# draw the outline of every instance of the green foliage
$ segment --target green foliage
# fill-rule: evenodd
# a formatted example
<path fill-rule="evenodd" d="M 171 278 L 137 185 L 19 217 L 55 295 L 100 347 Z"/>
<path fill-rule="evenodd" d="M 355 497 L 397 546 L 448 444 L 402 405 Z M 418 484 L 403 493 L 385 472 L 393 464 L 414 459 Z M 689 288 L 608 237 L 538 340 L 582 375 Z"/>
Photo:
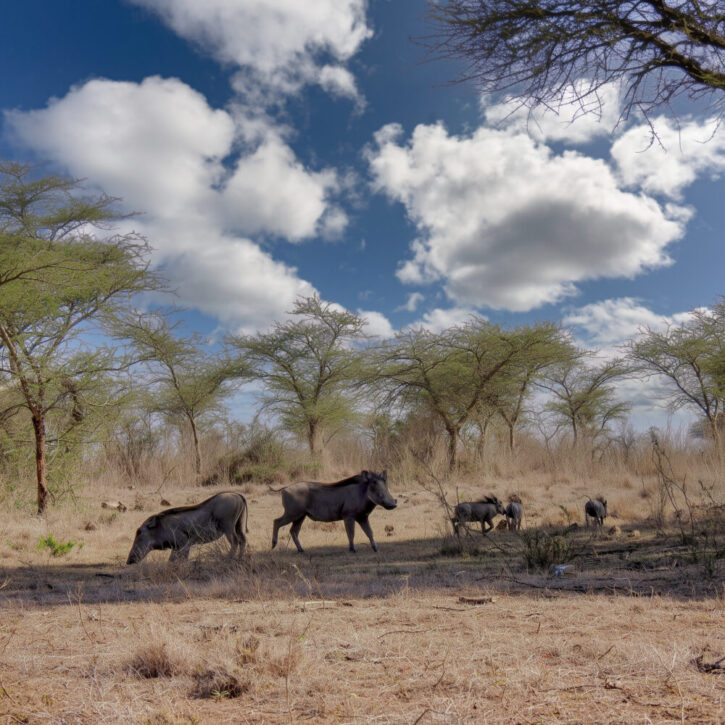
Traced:
<path fill-rule="evenodd" d="M 53 556 L 58 557 L 66 555 L 77 545 L 80 549 L 84 544 L 81 542 L 75 542 L 71 540 L 64 542 L 56 541 L 52 534 L 49 534 L 45 537 L 41 537 L 37 545 L 37 548 L 42 551 L 47 549 Z"/>
<path fill-rule="evenodd" d="M 424 408 L 436 416 L 448 435 L 450 468 L 455 465 L 458 440 L 462 427 L 489 409 L 508 410 L 514 426 L 519 417 L 531 383 L 545 368 L 561 359 L 568 349 L 568 344 L 556 326 L 549 324 L 522 326 L 508 330 L 473 315 L 468 323 L 452 327 L 436 334 L 423 329 L 403 331 L 368 357 L 368 380 L 384 392 L 386 405 L 395 404 L 407 409 Z M 513 397 L 516 403 L 508 404 Z"/>
<path fill-rule="evenodd" d="M 147 271 L 148 246 L 137 234 L 119 235 L 105 233 L 109 226 L 123 217 L 114 211 L 114 199 L 104 196 L 89 198 L 81 196 L 79 181 L 49 175 L 39 177 L 30 166 L 2 161 L 0 165 L 0 378 L 3 382 L 0 417 L 12 416 L 16 411 L 26 411 L 24 440 L 34 439 L 39 513 L 47 506 L 47 455 L 49 446 L 68 451 L 86 437 L 97 420 L 107 415 L 108 401 L 122 398 L 119 393 L 115 373 L 127 364 L 115 348 L 84 342 L 127 306 L 136 293 L 160 287 L 159 280 Z"/>
<path fill-rule="evenodd" d="M 662 331 L 647 328 L 641 335 L 628 343 L 629 358 L 637 372 L 646 377 L 656 375 L 667 383 L 669 408 L 674 411 L 684 408 L 688 408 L 698 413 L 707 427 L 709 436 L 716 441 L 720 438 L 721 419 L 725 408 L 725 302 L 723 298 L 709 310 L 692 310 L 687 320 L 678 325 L 673 325 Z"/>
<path fill-rule="evenodd" d="M 271 331 L 251 336 L 230 337 L 229 342 L 238 351 L 240 367 L 249 369 L 251 376 L 259 380 L 266 390 L 262 398 L 263 408 L 276 412 L 286 429 L 305 438 L 311 453 L 317 453 L 324 445 L 323 435 L 332 436 L 355 417 L 355 403 L 353 385 L 360 375 L 359 354 L 351 348 L 351 344 L 363 338 L 364 321 L 354 314 L 322 301 L 316 296 L 298 299 L 292 312 L 293 319 L 275 323 Z"/>
<path fill-rule="evenodd" d="M 610 423 L 624 418 L 630 407 L 629 403 L 618 401 L 612 382 L 629 374 L 631 369 L 618 359 L 605 362 L 599 365 L 589 365 L 580 357 L 574 357 L 552 367 L 538 386 L 552 393 L 553 398 L 545 405 L 560 426 L 568 426 L 571 430 L 575 444 L 583 437 L 587 439 L 593 444 L 597 439 L 610 433 Z"/>
<path fill-rule="evenodd" d="M 150 378 L 145 381 L 144 394 L 139 402 L 148 412 L 161 414 L 169 421 L 188 424 L 193 437 L 196 474 L 200 475 L 202 464 L 198 427 L 222 410 L 224 398 L 229 394 L 233 379 L 243 376 L 246 371 L 238 362 L 232 362 L 223 354 L 211 354 L 204 351 L 201 336 L 195 335 L 186 338 L 175 335 L 175 325 L 171 325 L 167 318 L 157 313 L 143 314 L 127 314 L 116 326 L 115 333 L 116 337 L 129 340 L 134 348 L 139 359 L 146 365 Z"/>

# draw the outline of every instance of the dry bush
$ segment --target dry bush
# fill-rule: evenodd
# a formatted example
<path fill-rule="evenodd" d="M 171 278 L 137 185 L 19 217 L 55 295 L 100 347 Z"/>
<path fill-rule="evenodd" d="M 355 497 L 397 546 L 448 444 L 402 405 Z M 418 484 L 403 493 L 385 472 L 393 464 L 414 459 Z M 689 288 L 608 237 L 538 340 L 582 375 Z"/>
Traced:
<path fill-rule="evenodd" d="M 189 692 L 189 696 L 195 698 L 236 698 L 248 692 L 252 686 L 252 682 L 250 678 L 242 673 L 231 672 L 223 666 L 217 666 L 193 672 L 194 685 Z"/>
<path fill-rule="evenodd" d="M 181 656 L 165 641 L 156 640 L 140 646 L 126 664 L 126 669 L 138 677 L 147 678 L 172 677 L 184 671 L 184 662 Z"/>
<path fill-rule="evenodd" d="M 238 636 L 225 639 L 223 645 L 218 633 L 213 638 L 213 658 L 197 666 L 192 674 L 193 686 L 188 695 L 195 698 L 236 698 L 252 690 L 254 686 L 255 676 L 248 669 L 258 661 L 259 639 L 253 636 Z"/>

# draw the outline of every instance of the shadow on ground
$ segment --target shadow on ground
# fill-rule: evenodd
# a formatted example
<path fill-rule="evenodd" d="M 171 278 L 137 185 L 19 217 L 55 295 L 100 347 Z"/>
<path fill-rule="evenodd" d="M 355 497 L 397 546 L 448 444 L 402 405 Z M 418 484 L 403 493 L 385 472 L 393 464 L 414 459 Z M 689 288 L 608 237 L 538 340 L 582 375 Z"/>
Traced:
<path fill-rule="evenodd" d="M 98 602 L 172 601 L 193 598 L 225 598 L 233 600 L 290 598 L 329 599 L 384 597 L 403 591 L 443 590 L 527 592 L 549 597 L 578 593 L 643 596 L 664 595 L 693 600 L 722 594 L 725 577 L 725 561 L 716 555 L 680 543 L 676 537 L 647 532 L 636 538 L 576 532 L 567 539 L 567 565 L 558 577 L 550 570 L 535 572 L 525 564 L 532 545 L 525 535 L 497 531 L 485 537 L 474 531 L 462 537 L 463 551 L 459 553 L 456 539 L 431 538 L 380 543 L 380 554 L 362 545 L 356 555 L 339 546 L 312 547 L 301 555 L 287 547 L 276 551 L 249 551 L 241 561 L 228 561 L 221 546 L 200 547 L 191 562 L 168 563 L 158 551 L 141 564 L 128 567 L 109 563 L 69 564 L 60 559 L 41 566 L 25 564 L 0 568 L 0 604 L 68 605 Z"/>

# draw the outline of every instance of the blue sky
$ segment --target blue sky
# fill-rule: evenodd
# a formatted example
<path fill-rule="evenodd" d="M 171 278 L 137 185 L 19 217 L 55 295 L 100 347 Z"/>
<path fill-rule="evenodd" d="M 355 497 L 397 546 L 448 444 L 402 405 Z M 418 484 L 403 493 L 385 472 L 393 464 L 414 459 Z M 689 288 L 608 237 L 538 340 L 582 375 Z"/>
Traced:
<path fill-rule="evenodd" d="M 313 292 L 369 317 L 370 331 L 385 337 L 410 324 L 439 328 L 465 319 L 473 310 L 505 325 L 550 318 L 571 325 L 579 341 L 609 354 L 641 325 L 660 326 L 685 319 L 687 310 L 710 304 L 723 290 L 722 202 L 725 134 L 712 134 L 712 121 L 686 108 L 678 129 L 666 118 L 654 119 L 663 145 L 648 146 L 648 128 L 636 118 L 612 131 L 619 112 L 617 88 L 605 89 L 603 120 L 577 115 L 573 106 L 528 122 L 502 98 L 481 99 L 474 88 L 445 83 L 459 71 L 452 62 L 426 62 L 424 50 L 409 39 L 426 35 L 423 0 L 103 0 L 27 0 L 4 7 L 0 38 L 2 132 L 0 150 L 2 157 L 46 162 L 124 200 L 125 207 L 141 213 L 130 225 L 148 236 L 156 264 L 164 269 L 178 293 L 189 327 L 201 331 L 262 329 L 289 310 L 296 296 Z M 628 392 L 645 421 L 653 390 L 639 386 Z"/>

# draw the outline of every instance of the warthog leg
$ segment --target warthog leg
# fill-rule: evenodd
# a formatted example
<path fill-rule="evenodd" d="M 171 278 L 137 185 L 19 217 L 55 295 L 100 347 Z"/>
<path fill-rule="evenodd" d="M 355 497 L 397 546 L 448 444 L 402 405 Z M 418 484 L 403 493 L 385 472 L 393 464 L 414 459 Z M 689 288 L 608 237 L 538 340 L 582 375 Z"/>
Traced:
<path fill-rule="evenodd" d="M 354 535 L 355 519 L 349 517 L 344 519 L 345 528 L 349 541 L 349 550 L 354 553 L 356 551 L 354 545 Z"/>
<path fill-rule="evenodd" d="M 366 534 L 370 541 L 372 549 L 376 552 L 378 551 L 377 546 L 374 540 L 373 533 L 368 520 L 367 516 L 357 520 L 364 533 Z"/>
<path fill-rule="evenodd" d="M 172 549 L 169 561 L 188 560 L 191 546 L 187 544 L 182 547 L 178 549 Z"/>
<path fill-rule="evenodd" d="M 240 516 L 235 525 L 235 534 L 237 542 L 238 550 L 238 554 L 240 557 L 245 553 L 247 543 L 247 539 L 243 529 L 242 520 L 242 516 Z"/>
<path fill-rule="evenodd" d="M 488 520 L 484 519 L 481 521 L 481 525 L 482 533 L 484 535 L 488 532 L 494 529 L 494 526 L 491 520 Z M 488 524 L 488 528 L 486 528 L 486 524 Z"/>
<path fill-rule="evenodd" d="M 281 527 L 290 523 L 295 520 L 286 513 L 274 520 L 273 525 L 272 550 L 275 548 L 278 540 L 278 532 Z"/>
<path fill-rule="evenodd" d="M 299 552 L 303 554 L 304 550 L 299 541 L 298 534 L 301 528 L 303 522 L 305 518 L 304 514 L 302 517 L 294 522 L 291 527 L 290 533 L 293 540 Z"/>
<path fill-rule="evenodd" d="M 231 547 L 229 554 L 230 559 L 236 555 L 243 556 L 246 546 L 246 537 L 244 534 L 240 518 L 235 521 L 224 521 L 224 534 L 229 542 Z"/>

